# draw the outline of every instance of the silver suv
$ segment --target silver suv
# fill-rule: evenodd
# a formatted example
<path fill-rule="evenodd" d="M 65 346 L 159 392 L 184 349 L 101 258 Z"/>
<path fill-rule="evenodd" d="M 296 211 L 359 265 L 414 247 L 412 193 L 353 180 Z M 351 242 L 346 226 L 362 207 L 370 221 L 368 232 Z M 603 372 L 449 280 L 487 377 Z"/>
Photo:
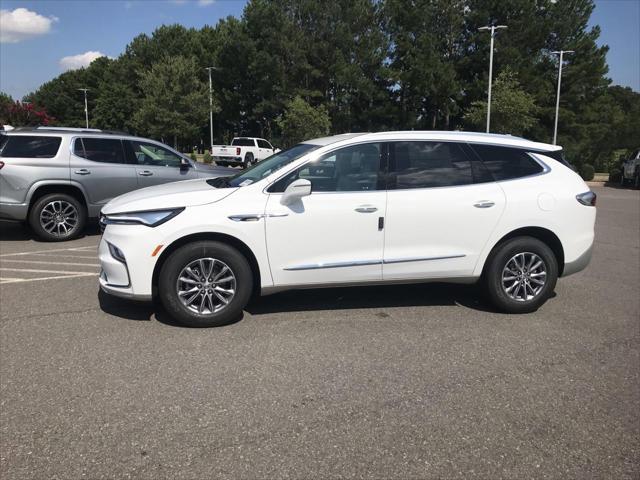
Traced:
<path fill-rule="evenodd" d="M 162 143 L 125 134 L 89 129 L 38 127 L 17 129 L 0 134 L 0 220 L 27 221 L 39 239 L 50 241 L 61 241 L 73 238 L 81 233 L 88 219 L 97 219 L 102 207 L 113 198 L 136 189 L 181 180 L 225 176 L 235 172 L 231 169 L 206 165 L 191 160 Z"/>

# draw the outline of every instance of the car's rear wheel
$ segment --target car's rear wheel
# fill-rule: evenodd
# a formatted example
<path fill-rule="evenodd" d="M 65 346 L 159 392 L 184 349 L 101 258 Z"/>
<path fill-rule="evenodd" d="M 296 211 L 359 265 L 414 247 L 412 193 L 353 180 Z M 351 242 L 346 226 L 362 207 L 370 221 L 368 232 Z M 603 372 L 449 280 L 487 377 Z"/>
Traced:
<path fill-rule="evenodd" d="M 66 194 L 59 194 L 55 193 L 46 195 L 37 200 L 30 210 L 28 222 L 30 226 L 36 235 L 41 239 L 47 241 L 63 241 L 72 239 L 78 236 L 83 230 L 86 223 L 87 214 L 84 205 L 75 198 Z"/>
<path fill-rule="evenodd" d="M 544 242 L 532 237 L 518 237 L 508 240 L 498 246 L 491 256 L 484 277 L 485 288 L 491 301 L 499 310 L 509 313 L 528 313 L 537 310 L 550 296 L 553 292 L 556 284 L 558 273 L 558 263 L 552 250 Z"/>
<path fill-rule="evenodd" d="M 252 166 L 254 162 L 254 159 L 253 154 L 249 153 L 247 153 L 244 160 L 244 168 L 248 168 Z"/>
<path fill-rule="evenodd" d="M 159 280 L 159 298 L 170 315 L 182 324 L 194 327 L 208 327 L 221 326 L 232 322 L 238 318 L 251 297 L 253 281 L 251 268 L 245 257 L 233 247 L 219 242 L 211 241 L 200 241 L 185 245 L 172 253 L 161 269 Z"/>

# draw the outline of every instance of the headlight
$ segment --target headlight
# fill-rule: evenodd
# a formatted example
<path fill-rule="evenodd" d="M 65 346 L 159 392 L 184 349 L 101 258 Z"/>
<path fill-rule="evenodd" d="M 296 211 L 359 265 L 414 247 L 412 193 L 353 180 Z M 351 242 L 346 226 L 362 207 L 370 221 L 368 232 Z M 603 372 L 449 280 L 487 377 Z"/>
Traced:
<path fill-rule="evenodd" d="M 102 214 L 100 221 L 102 225 L 116 224 L 125 225 L 130 225 L 134 224 L 143 225 L 151 227 L 155 227 L 166 222 L 177 215 L 185 209 L 183 208 L 172 209 L 132 212 L 127 212 L 111 214 Z"/>

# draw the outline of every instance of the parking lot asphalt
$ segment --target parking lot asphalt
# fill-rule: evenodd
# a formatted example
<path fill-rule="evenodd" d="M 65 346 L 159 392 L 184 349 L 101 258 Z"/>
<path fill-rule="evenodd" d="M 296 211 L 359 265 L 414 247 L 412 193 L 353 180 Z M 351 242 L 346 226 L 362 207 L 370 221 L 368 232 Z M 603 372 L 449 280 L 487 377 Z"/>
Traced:
<path fill-rule="evenodd" d="M 20 226 L 0 224 L 0 478 L 7 478 L 310 478 L 640 478 L 640 191 L 593 187 L 599 196 L 594 258 L 586 271 L 558 281 L 555 297 L 534 314 L 515 316 L 495 313 L 480 300 L 475 287 L 436 284 L 287 292 L 252 301 L 241 321 L 219 329 L 180 328 L 154 306 L 109 298 L 97 290 L 97 231 L 72 242 L 51 244 L 36 242 Z"/>

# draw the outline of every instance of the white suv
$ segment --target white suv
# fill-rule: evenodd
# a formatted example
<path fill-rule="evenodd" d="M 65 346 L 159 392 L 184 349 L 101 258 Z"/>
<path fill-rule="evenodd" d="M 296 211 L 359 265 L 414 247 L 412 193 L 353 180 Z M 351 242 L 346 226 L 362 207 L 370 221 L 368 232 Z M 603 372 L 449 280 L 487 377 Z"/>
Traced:
<path fill-rule="evenodd" d="M 103 208 L 101 220 L 105 230 L 98 252 L 103 269 L 99 281 L 104 292 L 123 297 L 148 300 L 157 295 L 173 318 L 192 326 L 217 326 L 237 319 L 253 293 L 266 294 L 286 289 L 355 285 L 445 281 L 467 283 L 482 281 L 493 304 L 502 311 L 517 313 L 531 312 L 545 302 L 553 292 L 557 278 L 582 270 L 589 263 L 594 237 L 595 195 L 563 160 L 561 148 L 509 136 L 456 132 L 388 132 L 368 134 L 348 134 L 306 141 L 276 155 L 232 177 L 181 182 L 139 190 L 116 198 Z"/>

